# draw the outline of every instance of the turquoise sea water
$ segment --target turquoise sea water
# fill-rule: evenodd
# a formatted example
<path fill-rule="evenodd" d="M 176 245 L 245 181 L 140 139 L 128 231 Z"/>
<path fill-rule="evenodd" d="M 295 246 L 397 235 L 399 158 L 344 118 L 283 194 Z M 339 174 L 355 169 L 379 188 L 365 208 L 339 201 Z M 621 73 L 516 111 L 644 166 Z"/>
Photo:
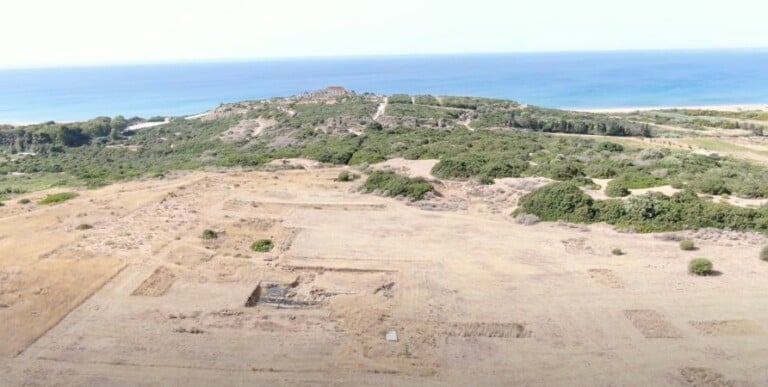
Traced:
<path fill-rule="evenodd" d="M 358 92 L 463 95 L 505 98 L 542 106 L 564 108 L 593 108 L 768 103 L 768 50 L 608 52 L 416 56 L 277 60 L 245 62 L 0 70 L 0 123 L 53 120 L 64 121 L 85 119 L 100 115 L 148 116 L 193 114 L 204 111 L 223 102 L 291 95 L 332 85 L 341 85 Z"/>

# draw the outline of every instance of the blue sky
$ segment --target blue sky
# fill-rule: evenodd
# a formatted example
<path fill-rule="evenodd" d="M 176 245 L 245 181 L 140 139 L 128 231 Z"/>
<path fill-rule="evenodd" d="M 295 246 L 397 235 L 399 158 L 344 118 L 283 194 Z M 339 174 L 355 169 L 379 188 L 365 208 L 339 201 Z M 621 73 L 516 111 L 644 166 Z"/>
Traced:
<path fill-rule="evenodd" d="M 125 63 L 141 63 L 231 59 L 261 59 L 283 57 L 541 51 L 731 48 L 768 47 L 768 0 L 707 1 L 703 0 L 654 0 L 632 1 L 585 0 L 573 1 L 538 0 L 518 1 L 484 0 L 461 1 L 411 0 L 360 1 L 344 0 L 288 0 L 274 1 L 212 0 L 4 0 L 0 28 L 0 67 L 25 67 Z"/>

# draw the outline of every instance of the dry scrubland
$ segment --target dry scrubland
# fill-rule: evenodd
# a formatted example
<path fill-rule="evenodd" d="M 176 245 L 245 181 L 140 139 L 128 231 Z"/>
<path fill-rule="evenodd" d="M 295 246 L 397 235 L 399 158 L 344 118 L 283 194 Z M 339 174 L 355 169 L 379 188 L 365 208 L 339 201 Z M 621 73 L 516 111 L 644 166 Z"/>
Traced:
<path fill-rule="evenodd" d="M 580 226 L 557 223 L 518 225 L 508 214 L 518 196 L 542 183 L 533 179 L 504 179 L 489 187 L 467 182 L 438 185 L 443 197 L 433 197 L 416 206 L 408 202 L 358 193 L 354 183 L 335 182 L 340 168 L 311 168 L 272 172 L 195 172 L 174 174 L 161 179 L 122 183 L 90 191 L 59 205 L 27 207 L 11 203 L 0 209 L 2 308 L 0 379 L 7 385 L 132 385 L 143 383 L 162 385 L 345 384 L 351 385 L 512 384 L 561 385 L 766 385 L 768 355 L 765 346 L 768 312 L 764 302 L 768 267 L 755 259 L 764 242 L 761 236 L 710 231 L 669 236 L 621 234 L 604 225 Z M 688 275 L 684 266 L 694 256 L 710 256 L 721 275 L 701 278 Z M 425 165 L 401 160 L 388 163 L 404 173 L 425 174 Z M 252 252 L 249 244 L 267 237 L 275 243 L 269 253 Z M 700 250 L 693 252 L 679 250 L 677 239 L 692 237 Z M 217 239 L 202 239 L 206 227 L 218 232 Z M 448 211 L 424 211 L 457 203 L 463 204 Z M 396 330 L 398 342 L 386 341 L 387 331 Z M 626 253 L 618 257 L 610 252 L 618 246 Z M 42 192 L 26 196 L 34 201 L 46 195 Z M 88 230 L 76 230 L 83 222 L 94 226 Z"/>
<path fill-rule="evenodd" d="M 612 112 L 602 115 L 556 111 L 504 101 L 464 97 L 340 95 L 326 91 L 290 98 L 225 105 L 191 119 L 155 120 L 94 119 L 77 128 L 54 124 L 0 130 L 0 192 L 5 203 L 0 210 L 0 385 L 539 385 L 768 386 L 768 303 L 768 264 L 757 258 L 768 241 L 763 234 L 708 229 L 650 234 L 627 232 L 631 227 L 537 221 L 535 216 L 511 217 L 522 197 L 556 180 L 569 181 L 594 199 L 606 200 L 619 183 L 626 186 L 615 208 L 653 191 L 671 195 L 684 189 L 700 190 L 686 200 L 719 201 L 735 207 L 700 207 L 740 211 L 742 230 L 766 226 L 756 220 L 766 201 L 764 163 L 768 161 L 768 143 L 762 135 L 768 112 L 688 111 Z M 418 202 L 363 193 L 366 178 L 382 169 L 428 181 L 435 191 L 424 193 L 422 180 L 403 183 Z M 701 257 L 712 260 L 715 275 L 699 277 L 687 273 L 689 261 Z M 706 192 L 701 177 L 721 183 L 722 193 Z M 681 221 L 645 226 L 678 228 Z"/>

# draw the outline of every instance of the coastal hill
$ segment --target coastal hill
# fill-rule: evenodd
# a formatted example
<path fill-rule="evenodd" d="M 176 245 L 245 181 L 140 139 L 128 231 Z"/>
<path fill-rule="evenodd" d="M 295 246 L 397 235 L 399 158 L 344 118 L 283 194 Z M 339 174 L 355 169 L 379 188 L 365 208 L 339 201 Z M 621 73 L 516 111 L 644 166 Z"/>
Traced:
<path fill-rule="evenodd" d="M 578 112 L 542 108 L 513 101 L 475 97 L 361 94 L 335 87 L 290 97 L 223 104 L 207 112 L 190 117 L 100 117 L 84 122 L 43 124 L 0 128 L 0 322 L 0 381 L 16 386 L 33 380 L 43 385 L 196 384 L 486 385 L 503 381 L 515 385 L 611 385 L 766 385 L 762 339 L 768 331 L 768 311 L 762 306 L 768 272 L 768 172 L 767 111 L 759 109 L 678 109 Z"/>
<path fill-rule="evenodd" d="M 765 110 L 731 111 L 677 109 L 604 113 L 576 112 L 542 108 L 511 101 L 473 97 L 356 94 L 339 86 L 291 97 L 224 104 L 204 114 L 188 117 L 123 118 L 99 117 L 86 122 L 61 124 L 53 123 L 0 129 L 0 189 L 7 197 L 44 188 L 57 187 L 96 187 L 122 180 L 162 176 L 172 171 L 220 167 L 263 168 L 278 159 L 303 158 L 333 165 L 348 165 L 362 170 L 395 157 L 410 160 L 438 159 L 431 171 L 433 177 L 450 181 L 475 181 L 487 185 L 500 178 L 541 177 L 581 187 L 594 201 L 581 217 L 562 212 L 547 213 L 548 220 L 567 219 L 585 222 L 604 221 L 647 231 L 672 230 L 701 227 L 714 227 L 764 231 L 768 226 L 768 214 L 757 208 L 768 195 L 768 178 L 761 165 L 768 160 L 768 145 L 762 135 L 768 125 L 768 114 Z M 688 194 L 687 209 L 699 213 L 695 222 L 682 216 L 639 216 L 598 207 L 617 206 L 617 200 L 599 200 L 626 197 L 635 201 L 632 190 L 639 190 L 654 203 L 667 203 L 669 196 L 653 196 L 653 192 Z M 542 217 L 542 209 L 521 208 Z M 729 203 L 748 209 L 714 205 L 718 202 Z"/>

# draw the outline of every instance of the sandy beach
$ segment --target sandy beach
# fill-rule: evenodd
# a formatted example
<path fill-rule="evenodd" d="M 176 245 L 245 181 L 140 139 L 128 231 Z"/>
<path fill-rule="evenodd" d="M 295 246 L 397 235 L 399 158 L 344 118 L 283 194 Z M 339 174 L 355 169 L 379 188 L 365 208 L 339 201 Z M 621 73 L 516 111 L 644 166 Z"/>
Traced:
<path fill-rule="evenodd" d="M 629 113 L 639 111 L 650 111 L 675 109 L 706 110 L 727 111 L 732 112 L 757 110 L 768 111 L 768 101 L 767 103 L 757 104 L 743 104 L 721 105 L 706 105 L 684 106 L 668 106 L 646 107 L 629 107 L 607 108 L 564 108 L 564 110 L 593 113 Z"/>

